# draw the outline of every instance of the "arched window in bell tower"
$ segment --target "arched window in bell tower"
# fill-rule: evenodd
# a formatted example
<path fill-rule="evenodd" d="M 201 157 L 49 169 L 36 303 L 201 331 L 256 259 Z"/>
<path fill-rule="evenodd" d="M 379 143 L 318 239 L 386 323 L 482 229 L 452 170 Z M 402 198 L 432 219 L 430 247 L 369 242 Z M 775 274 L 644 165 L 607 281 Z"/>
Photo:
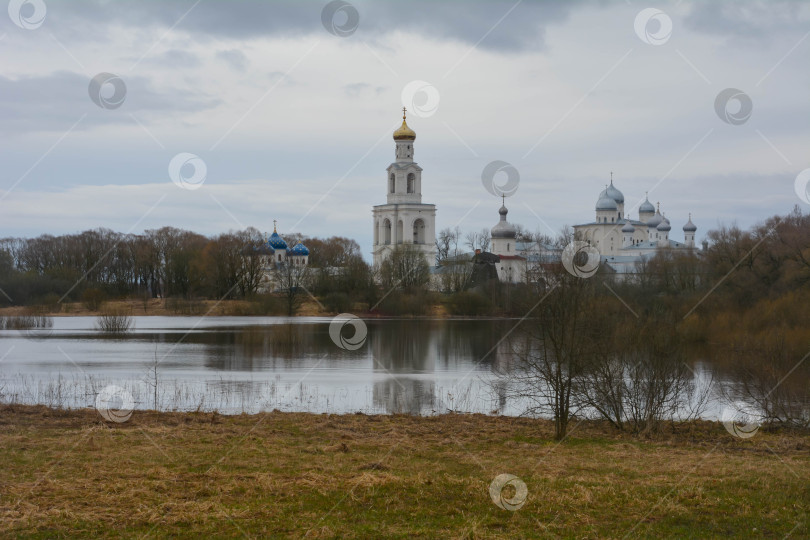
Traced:
<path fill-rule="evenodd" d="M 415 174 L 410 172 L 407 176 L 407 193 L 414 193 L 415 191 Z"/>
<path fill-rule="evenodd" d="M 389 178 L 389 193 L 394 193 L 395 191 L 395 175 L 392 173 Z"/>
<path fill-rule="evenodd" d="M 425 222 L 421 219 L 416 219 L 413 224 L 413 244 L 425 244 Z"/>
<path fill-rule="evenodd" d="M 392 225 L 389 219 L 386 218 L 383 223 L 384 235 L 384 244 L 387 245 L 391 244 L 392 229 Z"/>

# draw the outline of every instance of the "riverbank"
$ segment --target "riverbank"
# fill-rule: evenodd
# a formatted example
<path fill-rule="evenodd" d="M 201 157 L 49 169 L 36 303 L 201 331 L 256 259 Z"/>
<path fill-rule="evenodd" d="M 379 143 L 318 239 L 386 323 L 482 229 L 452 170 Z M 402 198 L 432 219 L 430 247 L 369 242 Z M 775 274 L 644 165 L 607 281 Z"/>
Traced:
<path fill-rule="evenodd" d="M 325 538 L 342 537 L 463 537 L 467 538 L 576 537 L 802 537 L 810 532 L 810 434 L 759 431 L 749 439 L 734 438 L 719 423 L 701 422 L 668 426 L 663 434 L 645 438 L 617 432 L 601 422 L 580 422 L 563 444 L 552 440 L 553 427 L 549 421 L 477 415 L 410 416 L 324 415 L 274 412 L 255 415 L 222 416 L 215 413 L 164 413 L 136 411 L 126 423 L 105 423 L 96 410 L 61 411 L 39 406 L 5 406 L 0 409 L 0 448 L 2 453 L 0 518 L 10 536 L 260 536 Z M 514 512 L 495 506 L 488 491 L 496 475 L 515 474 L 528 489 L 524 505 Z M 507 486 L 503 495 L 508 499 L 515 493 Z"/>
<path fill-rule="evenodd" d="M 125 313 L 135 316 L 186 316 L 190 315 L 221 316 L 255 315 L 256 308 L 253 303 L 243 300 L 189 300 L 158 299 L 140 300 L 127 299 L 106 301 L 96 309 L 91 309 L 83 302 L 68 302 L 52 305 L 0 307 L 0 316 L 18 316 L 34 313 L 53 317 L 70 316 L 97 316 L 106 311 L 113 311 Z M 321 316 L 326 312 L 313 299 L 305 299 L 297 312 L 296 316 Z"/>
<path fill-rule="evenodd" d="M 110 311 L 125 313 L 135 316 L 253 316 L 284 315 L 283 311 L 266 312 L 261 304 L 246 300 L 194 300 L 160 299 L 138 300 L 127 299 L 106 301 L 99 309 L 91 309 L 81 302 L 68 302 L 52 305 L 0 307 L 0 317 L 10 317 L 34 314 L 55 317 L 84 316 L 97 316 Z M 327 310 L 324 306 L 313 298 L 305 298 L 296 311 L 295 316 L 335 316 L 336 312 Z M 443 305 L 433 305 L 426 317 L 452 318 Z M 363 313 L 368 307 L 366 304 L 353 312 L 366 317 L 378 317 L 377 313 Z"/>

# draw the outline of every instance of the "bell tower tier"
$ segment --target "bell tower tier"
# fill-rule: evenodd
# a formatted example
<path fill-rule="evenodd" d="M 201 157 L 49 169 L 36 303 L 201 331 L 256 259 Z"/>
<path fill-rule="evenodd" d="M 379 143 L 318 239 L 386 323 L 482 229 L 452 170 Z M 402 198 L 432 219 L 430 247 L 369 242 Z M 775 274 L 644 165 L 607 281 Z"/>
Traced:
<path fill-rule="evenodd" d="M 423 253 L 429 266 L 435 266 L 436 249 L 435 244 L 435 221 L 436 209 L 435 205 L 422 203 L 421 167 L 413 161 L 415 133 L 406 123 L 406 109 L 403 107 L 403 123 L 393 134 L 395 145 L 395 161 L 386 168 L 386 204 L 373 206 L 373 254 L 375 267 L 382 263 L 398 245 L 409 244 L 417 246 Z"/>

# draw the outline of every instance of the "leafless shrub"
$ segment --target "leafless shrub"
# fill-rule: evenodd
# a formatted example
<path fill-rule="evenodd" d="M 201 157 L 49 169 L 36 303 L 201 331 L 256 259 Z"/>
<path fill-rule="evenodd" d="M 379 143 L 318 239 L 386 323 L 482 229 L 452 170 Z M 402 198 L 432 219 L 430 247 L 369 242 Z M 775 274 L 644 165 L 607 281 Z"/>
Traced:
<path fill-rule="evenodd" d="M 592 409 L 618 429 L 641 433 L 659 430 L 662 421 L 675 419 L 686 420 L 696 418 L 704 411 L 709 395 L 710 385 L 702 384 L 695 378 L 682 353 L 672 340 L 664 338 L 660 341 L 643 341 L 633 344 L 625 344 L 625 350 L 596 358 L 583 377 L 577 391 L 578 398 L 582 400 L 582 405 Z"/>
<path fill-rule="evenodd" d="M 810 427 L 810 389 L 807 384 L 810 374 L 810 364 L 805 351 L 777 332 L 770 337 L 760 336 L 741 343 L 725 353 L 733 360 L 732 371 L 737 384 L 724 388 L 724 397 L 731 403 L 742 402 L 754 404 L 754 408 L 760 412 L 760 423 L 803 428 Z"/>
<path fill-rule="evenodd" d="M 38 329 L 53 328 L 53 318 L 43 315 L 19 315 L 17 316 L 6 316 L 0 317 L 0 329 L 11 330 L 21 330 Z"/>
<path fill-rule="evenodd" d="M 133 323 L 132 317 L 124 312 L 112 310 L 113 311 L 106 311 L 97 317 L 96 322 L 96 329 L 106 334 L 113 335 L 122 335 L 126 334 L 131 330 Z"/>

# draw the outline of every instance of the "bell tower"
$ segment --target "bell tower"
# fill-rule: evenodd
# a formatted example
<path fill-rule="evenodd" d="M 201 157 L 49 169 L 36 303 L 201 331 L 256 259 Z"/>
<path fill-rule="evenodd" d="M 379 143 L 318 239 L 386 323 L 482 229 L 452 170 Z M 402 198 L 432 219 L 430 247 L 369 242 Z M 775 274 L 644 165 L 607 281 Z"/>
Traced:
<path fill-rule="evenodd" d="M 374 234 L 373 246 L 374 266 L 379 265 L 398 244 L 415 244 L 424 253 L 429 266 L 435 266 L 435 219 L 436 209 L 434 204 L 422 204 L 421 168 L 413 159 L 416 134 L 406 123 L 406 110 L 403 106 L 402 124 L 393 134 L 395 145 L 395 161 L 386 168 L 386 204 L 375 206 L 373 210 Z"/>

